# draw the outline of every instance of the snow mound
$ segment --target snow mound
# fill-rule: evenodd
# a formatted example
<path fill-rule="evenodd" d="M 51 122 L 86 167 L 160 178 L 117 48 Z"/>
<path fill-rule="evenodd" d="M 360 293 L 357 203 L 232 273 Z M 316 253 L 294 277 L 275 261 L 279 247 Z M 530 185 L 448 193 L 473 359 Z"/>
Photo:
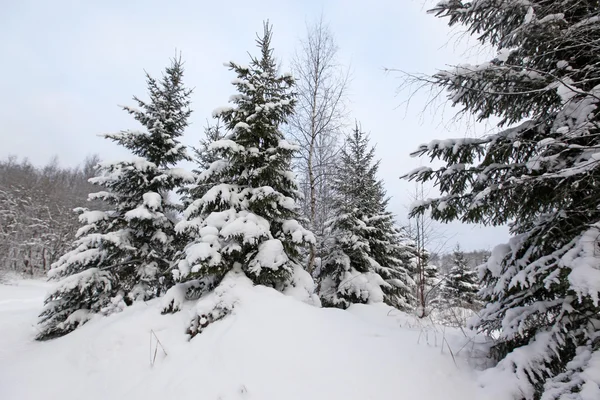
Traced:
<path fill-rule="evenodd" d="M 86 324 L 64 337 L 44 342 L 34 342 L 35 322 L 47 288 L 46 284 L 22 282 L 18 285 L 0 285 L 0 397 L 4 400 L 69 399 L 179 399 L 233 400 L 238 399 L 273 400 L 346 400 L 385 399 L 505 400 L 506 396 L 478 387 L 475 374 L 458 355 L 455 364 L 449 353 L 422 337 L 423 329 L 408 322 L 413 318 L 381 304 L 353 306 L 347 311 L 315 307 L 266 287 L 249 285 L 247 281 L 239 285 L 230 285 L 226 297 L 236 304 L 226 317 L 212 323 L 190 341 L 185 332 L 197 302 L 184 302 L 179 313 L 161 315 L 161 299 L 137 303 L 120 313 L 105 317 L 94 317 Z"/>

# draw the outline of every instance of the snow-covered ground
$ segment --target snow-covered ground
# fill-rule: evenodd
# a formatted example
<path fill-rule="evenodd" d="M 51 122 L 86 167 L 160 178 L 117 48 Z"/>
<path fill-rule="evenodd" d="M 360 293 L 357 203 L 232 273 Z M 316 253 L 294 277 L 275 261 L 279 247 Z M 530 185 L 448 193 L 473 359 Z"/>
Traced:
<path fill-rule="evenodd" d="M 67 336 L 46 342 L 34 342 L 35 324 L 48 284 L 37 281 L 19 281 L 0 286 L 0 399 L 7 400 L 179 399 L 224 400 L 244 399 L 267 400 L 384 400 L 388 399 L 451 400 L 505 400 L 507 394 L 479 386 L 479 374 L 470 367 L 467 349 L 459 350 L 461 341 L 467 342 L 461 331 L 421 325 L 417 320 L 383 305 L 354 306 L 349 310 L 319 309 L 265 287 L 256 287 L 240 294 L 240 301 L 230 316 L 211 325 L 202 333 L 190 341 L 184 332 L 190 311 L 188 307 L 175 314 L 160 315 L 160 300 L 137 304 L 118 314 L 94 319 Z M 456 357 L 456 364 L 446 347 L 441 346 L 443 338 L 447 338 Z M 156 344 L 151 332 L 155 332 L 167 355 Z M 150 362 L 157 350 L 153 367 Z"/>

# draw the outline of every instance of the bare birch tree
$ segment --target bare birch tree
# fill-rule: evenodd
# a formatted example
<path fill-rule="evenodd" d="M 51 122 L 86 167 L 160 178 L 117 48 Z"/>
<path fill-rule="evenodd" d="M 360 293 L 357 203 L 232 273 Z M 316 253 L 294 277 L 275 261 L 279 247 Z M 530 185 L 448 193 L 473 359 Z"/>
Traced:
<path fill-rule="evenodd" d="M 312 273 L 325 230 L 325 221 L 330 218 L 331 176 L 339 146 L 338 139 L 346 121 L 346 96 L 350 72 L 338 63 L 338 47 L 328 26 L 321 17 L 316 23 L 307 27 L 306 37 L 300 41 L 300 46 L 292 62 L 293 73 L 297 80 L 298 101 L 295 114 L 290 122 L 289 133 L 301 148 L 296 164 L 302 189 L 305 195 L 302 205 L 303 212 L 319 242 L 310 246 L 307 270 Z"/>

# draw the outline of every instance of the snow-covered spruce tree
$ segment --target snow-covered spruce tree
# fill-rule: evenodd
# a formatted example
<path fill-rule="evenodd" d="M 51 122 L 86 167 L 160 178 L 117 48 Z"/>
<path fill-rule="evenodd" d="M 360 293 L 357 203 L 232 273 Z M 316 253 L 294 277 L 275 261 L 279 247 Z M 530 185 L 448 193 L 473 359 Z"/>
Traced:
<path fill-rule="evenodd" d="M 375 214 L 367 217 L 365 221 L 368 228 L 367 239 L 369 246 L 369 253 L 378 265 L 377 271 L 389 286 L 383 286 L 384 302 L 389 305 L 404 311 L 410 311 L 415 305 L 416 299 L 414 293 L 415 282 L 413 278 L 415 265 L 416 249 L 404 231 L 396 226 L 394 215 L 387 208 L 389 200 L 383 187 L 383 183 L 380 179 L 376 184 L 377 202 L 378 206 Z M 377 162 L 374 166 L 375 174 L 378 168 Z"/>
<path fill-rule="evenodd" d="M 484 285 L 482 292 L 487 305 L 474 327 L 499 337 L 491 353 L 499 361 L 498 368 L 514 375 L 515 396 L 527 399 L 596 399 L 600 397 L 597 366 L 600 361 L 600 197 L 597 192 L 600 175 L 600 118 L 598 106 L 600 99 L 600 25 L 598 1 L 534 1 L 482 0 L 472 1 L 444 0 L 431 11 L 438 16 L 449 18 L 450 25 L 462 24 L 482 42 L 499 50 L 497 57 L 485 64 L 461 66 L 433 75 L 433 83 L 447 89 L 453 102 L 482 120 L 492 116 L 500 117 L 499 132 L 482 138 L 436 141 L 421 147 L 415 154 L 442 160 L 446 165 L 436 170 L 424 168 L 409 174 L 412 179 L 436 182 L 442 196 L 415 207 L 416 214 L 429 208 L 434 219 L 445 221 L 457 220 L 495 225 L 509 223 L 513 237 L 508 244 L 496 247 L 479 273 Z"/>
<path fill-rule="evenodd" d="M 52 267 L 49 276 L 59 282 L 45 300 L 45 307 L 41 315 L 38 339 L 47 339 L 67 334 L 95 314 L 106 314 L 136 300 L 150 299 L 164 291 L 169 284 L 171 274 L 166 274 L 176 250 L 174 223 L 165 215 L 174 206 L 166 201 L 167 194 L 191 178 L 174 164 L 188 158 L 185 148 L 178 140 L 188 123 L 190 90 L 182 85 L 183 68 L 181 59 L 174 59 L 159 82 L 147 74 L 149 98 L 147 102 L 134 97 L 140 108 L 124 107 L 146 130 L 141 132 L 128 130 L 104 136 L 127 148 L 136 156 L 133 160 L 99 164 L 97 176 L 89 181 L 102 187 L 102 191 L 90 195 L 90 199 L 101 199 L 109 206 L 107 211 L 80 209 L 80 220 L 84 225 L 78 230 L 72 250 L 61 257 Z"/>
<path fill-rule="evenodd" d="M 185 247 L 185 253 L 174 272 L 183 289 L 198 285 L 211 289 L 223 281 L 222 286 L 230 285 L 234 276 L 246 276 L 255 284 L 265 285 L 283 291 L 295 285 L 312 284 L 312 280 L 298 261 L 299 247 L 314 241 L 314 236 L 296 221 L 298 190 L 294 174 L 290 171 L 292 155 L 297 148 L 285 140 L 279 126 L 286 122 L 294 107 L 293 78 L 287 74 L 279 76 L 270 45 L 272 34 L 267 22 L 264 27 L 264 35 L 256 40 L 261 53 L 259 57 L 252 57 L 249 67 L 232 62 L 226 64 L 238 77 L 232 81 L 239 93 L 231 97 L 232 107 L 219 108 L 213 115 L 221 118 L 227 131 L 225 138 L 214 142 L 209 148 L 215 151 L 219 158 L 199 176 L 201 181 L 216 183 L 200 198 L 196 198 L 184 212 L 184 219 L 177 226 L 178 231 L 192 236 L 194 240 Z M 216 307 L 201 300 L 197 308 L 197 318 L 193 319 L 188 332 L 193 336 L 209 323 L 224 316 L 231 306 L 219 301 Z M 176 287 L 172 299 L 166 297 L 167 309 L 178 309 Z M 229 289 L 222 287 L 214 290 L 219 297 Z"/>
<path fill-rule="evenodd" d="M 369 218 L 379 215 L 381 208 L 379 181 L 375 178 L 379 162 L 374 162 L 374 147 L 369 148 L 368 137 L 356 124 L 354 130 L 346 139 L 340 153 L 340 163 L 338 173 L 334 180 L 335 195 L 333 201 L 336 216 L 328 222 L 330 232 L 327 247 L 331 249 L 315 272 L 319 285 L 319 295 L 324 306 L 346 308 L 354 303 L 382 302 L 384 298 L 383 288 L 391 289 L 391 285 L 385 282 L 377 271 L 382 269 L 371 253 L 369 239 L 376 241 L 371 235 L 374 230 L 368 223 Z"/>
<path fill-rule="evenodd" d="M 453 252 L 453 256 L 452 265 L 445 279 L 442 289 L 442 299 L 447 305 L 467 308 L 477 306 L 477 293 L 479 289 L 478 283 L 477 272 L 468 268 L 466 259 L 464 253 L 458 244 Z"/>

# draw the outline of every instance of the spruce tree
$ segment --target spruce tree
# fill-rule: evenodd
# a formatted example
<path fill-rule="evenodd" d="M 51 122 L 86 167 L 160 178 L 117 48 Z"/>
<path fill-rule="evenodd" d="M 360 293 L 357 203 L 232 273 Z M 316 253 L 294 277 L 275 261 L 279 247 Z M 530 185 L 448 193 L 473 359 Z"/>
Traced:
<path fill-rule="evenodd" d="M 444 302 L 451 306 L 466 307 L 472 307 L 476 306 L 477 298 L 477 293 L 479 289 L 477 282 L 477 272 L 468 268 L 464 253 L 458 244 L 453 253 L 452 265 L 446 277 L 442 291 Z"/>
<path fill-rule="evenodd" d="M 106 314 L 119 309 L 135 300 L 146 300 L 159 295 L 170 285 L 168 270 L 176 249 L 174 222 L 167 216 L 175 207 L 167 199 L 168 193 L 191 179 L 189 174 L 174 166 L 177 162 L 188 159 L 185 147 L 178 141 L 188 123 L 190 90 L 182 86 L 183 68 L 181 59 L 174 59 L 159 82 L 146 74 L 149 97 L 149 102 L 133 97 L 139 107 L 122 107 L 144 127 L 144 131 L 127 130 L 104 136 L 131 151 L 136 157 L 130 160 L 99 164 L 97 176 L 89 181 L 101 187 L 102 191 L 90 195 L 90 200 L 101 199 L 107 206 L 106 210 L 88 210 L 81 207 L 79 219 L 84 225 L 78 230 L 72 250 L 64 255 L 53 265 L 48 275 L 59 282 L 45 300 L 45 307 L 41 315 L 38 339 L 46 339 L 66 334 L 88 320 L 92 314 Z"/>
<path fill-rule="evenodd" d="M 297 222 L 299 192 L 291 166 L 292 155 L 298 149 L 285 140 L 280 129 L 292 112 L 295 104 L 294 81 L 290 75 L 278 73 L 271 46 L 272 28 L 267 23 L 264 27 L 264 34 L 256 40 L 261 56 L 252 58 L 248 67 L 230 61 L 227 65 L 237 76 L 233 83 L 239 93 L 231 97 L 232 107 L 224 107 L 215 111 L 214 116 L 221 118 L 227 131 L 224 138 L 213 143 L 208 147 L 219 158 L 200 174 L 199 184 L 211 183 L 212 187 L 200 197 L 194 199 L 184 212 L 184 219 L 178 224 L 177 229 L 193 238 L 187 246 L 175 272 L 176 278 L 182 282 L 202 281 L 207 290 L 214 288 L 231 270 L 240 270 L 255 283 L 283 290 L 294 283 L 294 276 L 299 270 L 306 274 L 299 262 L 299 248 L 314 240 L 314 236 Z M 190 333 L 198 333 L 199 329 L 191 328 Z"/>
<path fill-rule="evenodd" d="M 378 162 L 374 162 L 374 147 L 369 147 L 368 136 L 356 125 L 352 133 L 347 137 L 340 154 L 340 164 L 338 173 L 334 180 L 335 195 L 333 200 L 336 217 L 329 222 L 330 237 L 328 241 L 330 251 L 316 271 L 316 275 L 319 282 L 319 295 L 324 306 L 346 308 L 353 303 L 381 302 L 384 298 L 383 288 L 391 292 L 391 285 L 383 280 L 377 271 L 383 268 L 373 257 L 369 241 L 375 242 L 377 237 L 368 219 L 377 216 L 381 210 L 380 188 L 376 176 Z M 388 271 L 391 280 L 393 270 Z M 379 256 L 383 258 L 385 253 L 381 252 Z"/>
<path fill-rule="evenodd" d="M 426 167 L 408 174 L 419 181 L 435 181 L 442 197 L 428 201 L 413 209 L 417 213 L 429 209 L 433 218 L 443 221 L 460 220 L 464 222 L 496 225 L 508 223 L 513 237 L 508 244 L 496 247 L 480 272 L 484 286 L 482 293 L 487 304 L 474 327 L 497 338 L 490 354 L 500 362 L 496 368 L 513 373 L 515 396 L 527 399 L 598 399 L 597 363 L 600 358 L 600 260 L 597 254 L 600 234 L 600 200 L 597 183 L 600 178 L 599 94 L 600 70 L 598 1 L 546 1 L 444 0 L 431 11 L 438 16 L 448 18 L 450 25 L 463 25 L 483 43 L 497 49 L 498 55 L 489 62 L 478 65 L 464 65 L 435 74 L 430 81 L 448 90 L 453 103 L 482 120 L 493 116 L 499 118 L 498 132 L 485 137 L 437 141 L 421 146 L 417 152 L 442 161 L 446 165 L 436 169 Z"/>

